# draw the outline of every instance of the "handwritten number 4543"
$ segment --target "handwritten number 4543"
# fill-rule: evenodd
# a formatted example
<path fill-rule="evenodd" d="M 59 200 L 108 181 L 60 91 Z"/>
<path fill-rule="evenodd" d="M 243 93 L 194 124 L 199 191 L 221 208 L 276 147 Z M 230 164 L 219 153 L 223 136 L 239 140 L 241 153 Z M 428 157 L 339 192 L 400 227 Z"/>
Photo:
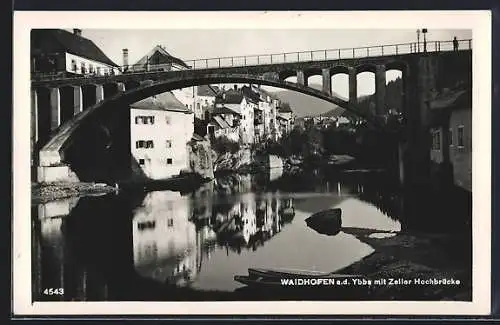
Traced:
<path fill-rule="evenodd" d="M 63 295 L 64 293 L 64 288 L 48 288 L 43 291 L 44 296 L 45 295 Z"/>

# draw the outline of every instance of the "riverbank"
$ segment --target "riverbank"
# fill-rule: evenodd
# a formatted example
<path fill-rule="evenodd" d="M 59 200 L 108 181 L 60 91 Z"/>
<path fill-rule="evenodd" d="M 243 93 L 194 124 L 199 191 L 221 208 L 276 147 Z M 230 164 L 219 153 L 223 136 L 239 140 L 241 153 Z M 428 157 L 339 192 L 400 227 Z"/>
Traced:
<path fill-rule="evenodd" d="M 375 252 L 359 261 L 343 269 L 336 271 L 336 273 L 361 274 L 372 280 L 381 279 L 387 283 L 383 285 L 373 285 L 367 293 L 367 299 L 398 300 L 451 300 L 468 301 L 472 300 L 471 243 L 470 236 L 463 234 L 432 234 L 390 233 L 376 230 L 356 228 L 343 228 L 342 231 L 355 237 L 374 248 Z M 428 284 L 422 286 L 421 282 L 430 279 L 454 281 L 460 283 L 450 284 Z M 390 283 L 391 279 L 400 280 L 400 283 Z"/>
<path fill-rule="evenodd" d="M 113 187 L 103 183 L 62 183 L 32 183 L 31 190 L 32 204 L 38 204 L 45 203 L 50 201 L 72 197 L 107 194 L 117 190 Z"/>

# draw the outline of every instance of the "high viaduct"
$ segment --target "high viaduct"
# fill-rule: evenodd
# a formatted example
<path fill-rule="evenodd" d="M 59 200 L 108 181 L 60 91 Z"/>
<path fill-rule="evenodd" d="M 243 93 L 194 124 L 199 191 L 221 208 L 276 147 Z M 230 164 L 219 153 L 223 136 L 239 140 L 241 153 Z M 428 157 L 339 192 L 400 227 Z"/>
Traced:
<path fill-rule="evenodd" d="M 386 70 L 400 70 L 403 82 L 403 114 L 405 121 L 405 143 L 401 145 L 401 166 L 407 176 L 414 178 L 425 177 L 429 158 L 430 139 L 429 135 L 430 115 L 429 100 L 445 89 L 455 88 L 459 83 L 471 85 L 472 73 L 472 55 L 471 40 L 462 40 L 460 50 L 452 49 L 449 42 L 431 42 L 423 52 L 412 43 L 352 49 L 314 51 L 265 55 L 240 57 L 193 60 L 190 69 L 174 71 L 151 71 L 147 66 L 143 71 L 101 76 L 91 75 L 73 76 L 57 73 L 32 75 L 31 86 L 32 108 L 32 141 L 38 181 L 98 181 L 113 182 L 128 179 L 137 174 L 139 170 L 130 153 L 130 104 L 153 95 L 172 90 L 197 85 L 221 83 L 251 83 L 288 89 L 319 98 L 348 110 L 383 128 L 378 122 L 377 116 L 386 114 L 385 100 Z M 363 72 L 373 72 L 375 77 L 376 116 L 368 116 L 357 108 L 357 75 Z M 332 92 L 331 77 L 337 74 L 348 75 L 349 99 L 341 98 Z M 312 76 L 322 76 L 322 89 L 318 90 L 308 86 L 308 79 Z M 291 76 L 296 77 L 296 82 L 287 81 Z"/>

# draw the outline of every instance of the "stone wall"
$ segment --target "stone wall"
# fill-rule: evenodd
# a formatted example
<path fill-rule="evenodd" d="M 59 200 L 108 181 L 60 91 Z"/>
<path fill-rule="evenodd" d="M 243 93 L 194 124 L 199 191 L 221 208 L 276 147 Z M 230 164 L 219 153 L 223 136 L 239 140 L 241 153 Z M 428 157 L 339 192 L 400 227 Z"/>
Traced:
<path fill-rule="evenodd" d="M 189 161 L 190 172 L 193 172 L 200 175 L 201 177 L 210 179 L 214 178 L 214 167 L 211 147 L 209 141 L 195 141 L 197 142 L 192 142 L 188 145 Z"/>

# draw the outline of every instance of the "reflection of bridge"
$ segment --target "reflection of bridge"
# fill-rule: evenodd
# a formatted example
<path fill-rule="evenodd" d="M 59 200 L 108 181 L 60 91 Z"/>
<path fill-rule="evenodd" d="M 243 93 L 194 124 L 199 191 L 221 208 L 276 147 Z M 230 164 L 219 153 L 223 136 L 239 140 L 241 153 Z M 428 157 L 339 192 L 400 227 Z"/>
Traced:
<path fill-rule="evenodd" d="M 427 100 L 434 94 L 445 88 L 452 88 L 458 82 L 471 82 L 471 40 L 461 41 L 460 47 L 469 49 L 451 52 L 451 42 L 429 42 L 426 52 L 417 51 L 414 43 L 361 48 L 314 51 L 186 61 L 191 64 L 191 69 L 176 71 L 152 71 L 147 67 L 142 71 L 103 76 L 68 76 L 64 74 L 34 75 L 31 82 L 33 115 L 35 127 L 35 140 L 40 151 L 38 164 L 42 175 L 52 173 L 60 178 L 75 179 L 70 171 L 80 175 L 80 170 L 86 168 L 81 156 L 75 152 L 83 152 L 87 155 L 101 155 L 94 142 L 91 149 L 86 135 L 100 133 L 111 145 L 113 156 L 112 162 L 102 162 L 111 165 L 106 168 L 116 173 L 109 177 L 114 180 L 130 177 L 129 122 L 128 105 L 144 98 L 170 90 L 197 85 L 219 83 L 251 83 L 289 89 L 322 99 L 371 120 L 375 116 L 367 116 L 357 109 L 357 74 L 364 72 L 373 72 L 375 76 L 376 115 L 385 115 L 385 100 L 386 70 L 401 70 L 404 84 L 404 94 L 403 107 L 413 147 L 428 149 L 426 144 L 417 145 L 418 140 L 426 130 L 427 118 Z M 331 90 L 331 77 L 338 74 L 348 75 L 349 100 L 336 96 Z M 322 91 L 308 87 L 308 77 L 322 76 Z M 285 80 L 293 76 L 298 80 L 294 83 Z M 116 161 L 125 162 L 123 166 L 116 166 Z"/>

